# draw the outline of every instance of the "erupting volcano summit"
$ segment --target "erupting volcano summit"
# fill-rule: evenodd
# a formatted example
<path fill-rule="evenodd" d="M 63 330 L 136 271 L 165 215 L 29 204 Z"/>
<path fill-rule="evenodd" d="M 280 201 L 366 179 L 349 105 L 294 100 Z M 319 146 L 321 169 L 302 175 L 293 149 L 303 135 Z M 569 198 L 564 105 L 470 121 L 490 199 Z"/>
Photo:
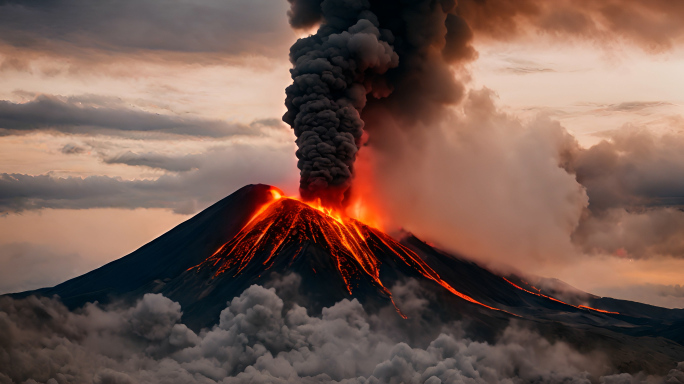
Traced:
<path fill-rule="evenodd" d="M 458 291 L 446 282 L 413 251 L 379 230 L 320 206 L 302 202 L 292 198 L 284 197 L 282 192 L 271 186 L 272 200 L 264 204 L 236 236 L 217 250 L 213 255 L 191 270 L 199 271 L 205 268 L 214 269 L 214 278 L 227 272 L 237 276 L 251 263 L 261 263 L 268 270 L 275 264 L 277 255 L 289 248 L 295 248 L 293 253 L 296 257 L 307 244 L 312 243 L 320 247 L 330 254 L 332 264 L 342 278 L 349 294 L 353 294 L 353 286 L 362 274 L 370 278 L 377 288 L 391 298 L 391 294 L 381 280 L 380 275 L 381 260 L 376 255 L 387 255 L 396 263 L 401 263 L 416 270 L 419 274 L 439 284 L 450 292 L 463 299 L 490 309 L 497 310 Z"/>

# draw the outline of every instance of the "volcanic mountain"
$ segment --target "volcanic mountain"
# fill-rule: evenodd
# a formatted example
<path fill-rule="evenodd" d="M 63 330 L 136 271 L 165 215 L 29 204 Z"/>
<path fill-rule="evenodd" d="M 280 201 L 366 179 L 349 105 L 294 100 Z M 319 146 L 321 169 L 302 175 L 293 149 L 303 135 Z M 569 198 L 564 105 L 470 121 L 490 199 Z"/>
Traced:
<path fill-rule="evenodd" d="M 555 290 L 547 283 L 540 290 L 518 275 L 500 276 L 462 257 L 440 251 L 409 234 L 398 240 L 372 227 L 317 206 L 286 197 L 276 188 L 265 185 L 248 185 L 132 253 L 95 270 L 53 287 L 15 294 L 17 298 L 30 295 L 57 296 L 70 308 L 76 308 L 90 302 L 134 301 L 146 293 L 160 293 L 181 304 L 184 323 L 196 330 L 215 324 L 226 303 L 254 284 L 276 287 L 290 276 L 298 276 L 297 292 L 284 293 L 284 299 L 299 303 L 314 313 L 345 298 L 357 298 L 370 313 L 392 305 L 399 317 L 407 318 L 401 302 L 393 296 L 393 287 L 412 281 L 423 291 L 428 292 L 429 311 L 416 315 L 428 322 L 435 319 L 442 321 L 465 320 L 471 333 L 484 340 L 491 340 L 512 321 L 524 323 L 551 339 L 562 339 L 583 350 L 601 349 L 609 352 L 613 363 L 627 372 L 663 372 L 684 359 L 684 310 L 671 310 L 633 302 L 599 297 L 572 289 Z"/>

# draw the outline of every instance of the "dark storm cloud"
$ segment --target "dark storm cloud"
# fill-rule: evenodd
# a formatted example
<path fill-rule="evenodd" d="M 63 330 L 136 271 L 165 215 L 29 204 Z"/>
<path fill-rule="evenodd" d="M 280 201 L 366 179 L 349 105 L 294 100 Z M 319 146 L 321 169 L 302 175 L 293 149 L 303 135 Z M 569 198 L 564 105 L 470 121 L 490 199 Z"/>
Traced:
<path fill-rule="evenodd" d="M 0 43 L 24 50 L 46 51 L 61 55 L 87 57 L 92 51 L 124 53 L 163 52 L 194 53 L 217 53 L 223 55 L 255 54 L 272 56 L 282 54 L 282 46 L 293 38 L 285 20 L 287 5 L 284 1 L 258 0 L 234 0 L 230 1 L 210 0 L 188 1 L 123 0 L 112 2 L 93 2 L 85 0 L 21 1 L 8 0 L 0 2 Z"/>
<path fill-rule="evenodd" d="M 549 342 L 533 331 L 513 325 L 506 329 L 497 342 L 493 344 L 473 341 L 463 336 L 458 324 L 444 324 L 443 332 L 422 346 L 412 346 L 404 342 L 406 335 L 387 327 L 392 321 L 382 315 L 369 315 L 357 300 L 344 300 L 314 316 L 296 304 L 288 310 L 274 290 L 254 285 L 226 304 L 216 326 L 196 334 L 180 322 L 182 311 L 180 305 L 159 294 L 147 294 L 131 307 L 114 307 L 103 309 L 91 304 L 76 312 L 70 312 L 56 300 L 31 298 L 20 300 L 0 298 L 0 376 L 1 382 L 65 383 L 70 382 L 119 383 L 161 383 L 172 382 L 195 383 L 334 383 L 357 384 L 404 383 L 464 383 L 481 384 L 499 382 L 522 383 L 528 382 L 588 384 L 592 381 L 604 383 L 629 383 L 644 380 L 645 376 L 624 374 L 599 377 L 604 359 L 597 353 L 582 354 L 561 342 Z M 649 377 L 652 382 L 678 383 L 684 377 L 684 363 L 663 378 Z M 397 318 L 393 308 L 388 313 Z"/>
<path fill-rule="evenodd" d="M 224 197 L 231 192 L 249 183 L 265 183 L 284 186 L 290 185 L 294 169 L 290 146 L 258 148 L 258 150 L 248 145 L 235 145 L 224 149 L 211 151 L 197 159 L 198 169 L 178 174 L 168 174 L 153 180 L 124 180 L 119 178 L 100 176 L 58 178 L 48 174 L 36 175 L 0 173 L 0 212 L 19 212 L 25 210 L 48 208 L 81 209 L 104 207 L 127 208 L 165 208 L 184 214 L 193 213 Z M 178 168 L 189 167 L 189 163 L 179 160 L 162 162 L 157 167 Z"/>
<path fill-rule="evenodd" d="M 157 133 L 188 136 L 223 137 L 238 135 L 261 135 L 264 125 L 260 120 L 250 125 L 229 123 L 224 121 L 165 115 L 127 108 L 118 104 L 98 103 L 90 97 L 88 104 L 77 98 L 67 98 L 45 95 L 41 95 L 30 101 L 23 103 L 14 103 L 7 101 L 0 101 L 0 135 L 8 135 L 41 130 L 50 130 L 68 133 L 79 133 L 83 134 L 104 133 L 124 135 L 136 132 Z M 272 120 L 263 120 L 269 126 L 273 125 Z"/>
<path fill-rule="evenodd" d="M 129 151 L 113 156 L 104 158 L 103 161 L 108 164 L 123 164 L 131 166 L 143 166 L 151 168 L 161 169 L 176 172 L 186 172 L 198 168 L 202 162 L 204 156 L 196 155 L 174 156 L 163 155 L 158 153 L 149 152 L 147 153 L 136 153 Z"/>

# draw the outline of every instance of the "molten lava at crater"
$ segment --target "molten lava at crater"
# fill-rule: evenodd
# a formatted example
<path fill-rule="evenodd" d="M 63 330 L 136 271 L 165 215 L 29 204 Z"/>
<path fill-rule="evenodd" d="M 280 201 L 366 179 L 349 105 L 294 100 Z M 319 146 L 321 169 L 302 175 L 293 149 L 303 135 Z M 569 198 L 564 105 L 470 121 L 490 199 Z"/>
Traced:
<path fill-rule="evenodd" d="M 396 262 L 404 263 L 425 277 L 439 284 L 453 294 L 465 300 L 493 310 L 500 310 L 484 304 L 458 291 L 445 281 L 414 252 L 381 231 L 342 214 L 335 210 L 326 208 L 319 203 L 303 202 L 293 198 L 285 197 L 281 191 L 271 188 L 272 200 L 262 206 L 234 238 L 222 246 L 212 255 L 197 266 L 190 268 L 198 271 L 209 267 L 214 272 L 213 277 L 229 272 L 236 276 L 255 263 L 262 263 L 267 270 L 274 264 L 279 254 L 287 247 L 296 246 L 295 259 L 307 243 L 313 243 L 321 247 L 330 254 L 332 262 L 344 281 L 348 292 L 352 294 L 354 280 L 367 275 L 374 284 L 392 300 L 391 294 L 380 279 L 380 269 L 382 262 L 377 255 L 389 255 Z"/>

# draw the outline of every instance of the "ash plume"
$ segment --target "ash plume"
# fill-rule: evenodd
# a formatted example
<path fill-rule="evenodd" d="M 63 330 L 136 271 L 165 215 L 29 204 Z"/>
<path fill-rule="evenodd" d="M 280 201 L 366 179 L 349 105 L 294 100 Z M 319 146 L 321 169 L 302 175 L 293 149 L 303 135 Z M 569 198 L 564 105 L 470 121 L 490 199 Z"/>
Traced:
<path fill-rule="evenodd" d="M 286 105 L 288 110 L 282 119 L 292 126 L 297 137 L 299 168 L 301 172 L 300 191 L 304 198 L 319 198 L 333 204 L 340 204 L 350 186 L 354 171 L 354 162 L 362 142 L 367 119 L 362 114 L 367 105 L 372 109 L 389 108 L 404 118 L 415 121 L 439 115 L 436 111 L 444 105 L 457 102 L 463 94 L 462 86 L 455 80 L 449 62 L 459 59 L 475 57 L 475 52 L 467 45 L 472 35 L 466 23 L 455 14 L 455 2 L 430 0 L 403 2 L 380 0 L 347 1 L 341 0 L 309 1 L 291 0 L 290 22 L 294 28 L 309 27 L 320 21 L 320 26 L 316 34 L 299 40 L 291 48 L 290 57 L 293 67 L 291 71 L 293 82 L 286 90 Z"/>

